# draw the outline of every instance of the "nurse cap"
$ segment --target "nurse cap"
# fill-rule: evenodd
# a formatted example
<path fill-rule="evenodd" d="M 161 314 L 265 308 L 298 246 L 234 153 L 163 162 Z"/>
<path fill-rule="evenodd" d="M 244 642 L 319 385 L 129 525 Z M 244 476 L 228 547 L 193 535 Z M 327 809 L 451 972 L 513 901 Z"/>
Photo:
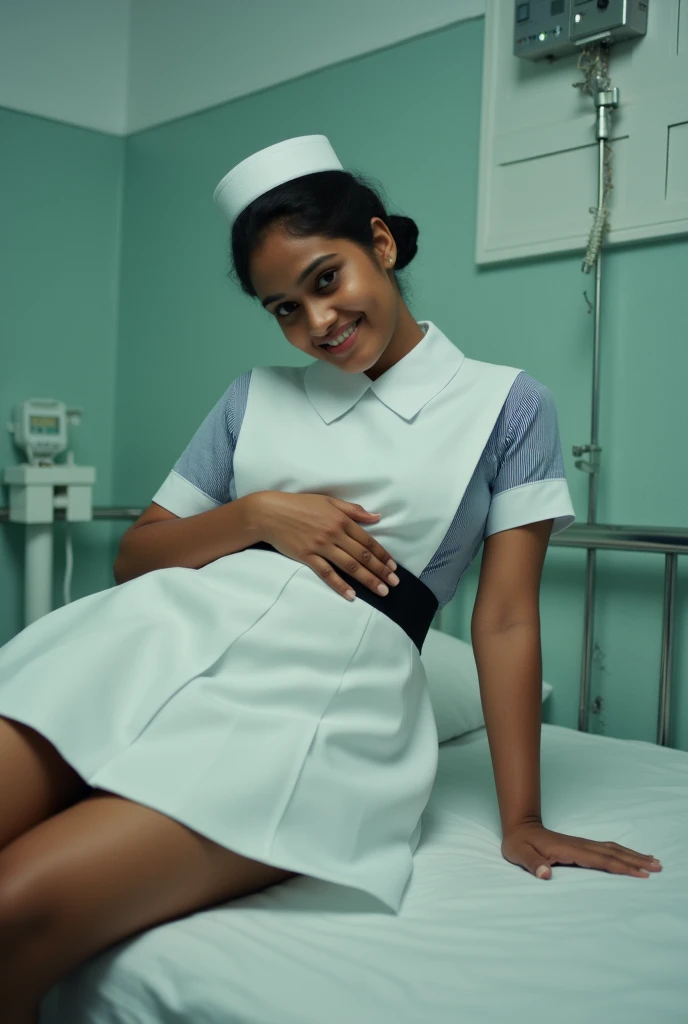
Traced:
<path fill-rule="evenodd" d="M 227 218 L 231 227 L 238 216 L 256 198 L 278 185 L 307 174 L 328 170 L 344 170 L 326 136 L 322 135 L 307 135 L 289 139 L 260 150 L 242 161 L 229 171 L 218 184 L 213 195 L 214 201 Z"/>

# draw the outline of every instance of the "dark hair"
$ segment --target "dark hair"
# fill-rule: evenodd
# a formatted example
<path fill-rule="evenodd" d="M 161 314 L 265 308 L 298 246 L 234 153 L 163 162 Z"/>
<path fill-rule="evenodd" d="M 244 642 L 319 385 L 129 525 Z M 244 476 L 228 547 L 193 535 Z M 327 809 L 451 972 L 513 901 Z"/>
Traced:
<path fill-rule="evenodd" d="M 417 254 L 418 227 L 412 219 L 405 216 L 388 214 L 382 188 L 360 174 L 341 170 L 328 170 L 301 176 L 271 189 L 256 199 L 243 210 L 233 225 L 231 237 L 231 257 L 235 276 L 244 293 L 257 297 L 249 276 L 249 260 L 254 249 L 261 244 L 275 220 L 288 233 L 296 237 L 319 235 L 328 238 L 345 238 L 363 247 L 374 261 L 372 218 L 379 217 L 387 226 L 397 246 L 397 255 L 394 272 L 403 270 Z M 405 289 L 397 278 L 400 294 L 406 300 Z"/>

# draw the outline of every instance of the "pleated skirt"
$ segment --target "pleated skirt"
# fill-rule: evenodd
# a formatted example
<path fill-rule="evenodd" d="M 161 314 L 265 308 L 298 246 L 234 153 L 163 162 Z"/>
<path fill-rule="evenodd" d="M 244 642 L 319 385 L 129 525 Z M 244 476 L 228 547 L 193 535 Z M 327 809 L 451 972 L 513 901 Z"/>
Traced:
<path fill-rule="evenodd" d="M 273 552 L 252 549 L 228 555 L 200 569 L 166 568 L 79 600 L 36 621 L 0 649 L 0 714 L 31 726 L 47 738 L 91 787 L 105 789 L 160 811 L 214 841 L 246 857 L 367 892 L 398 913 L 410 875 L 424 810 L 435 778 L 438 756 L 437 732 L 420 654 L 405 632 L 385 614 L 359 599 L 349 602 L 333 591 L 307 565 Z"/>

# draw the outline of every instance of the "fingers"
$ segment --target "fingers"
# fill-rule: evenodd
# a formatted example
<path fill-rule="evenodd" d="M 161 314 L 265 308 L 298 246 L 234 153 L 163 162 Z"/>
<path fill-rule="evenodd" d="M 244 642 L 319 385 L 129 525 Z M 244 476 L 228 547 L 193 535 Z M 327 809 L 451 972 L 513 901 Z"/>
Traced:
<path fill-rule="evenodd" d="M 379 518 L 378 513 L 369 513 L 361 506 L 335 499 L 327 499 L 343 513 L 339 521 L 324 530 L 322 536 L 314 538 L 319 552 L 306 561 L 330 587 L 351 601 L 356 597 L 355 591 L 336 572 L 337 568 L 381 596 L 388 596 L 390 586 L 398 586 L 399 580 L 394 571 L 397 567 L 396 562 L 382 545 L 351 517 L 354 513 L 360 517 Z"/>
<path fill-rule="evenodd" d="M 614 842 L 604 842 L 595 845 L 607 848 L 613 856 L 623 863 L 640 870 L 644 870 L 648 872 L 661 870 L 661 865 L 659 861 L 651 855 L 645 855 L 624 847 Z"/>
<path fill-rule="evenodd" d="M 527 832 L 510 833 L 503 841 L 502 851 L 507 860 L 519 865 L 540 878 L 550 878 L 553 865 L 568 865 L 635 877 L 648 878 L 651 873 L 663 870 L 660 862 L 650 855 L 642 854 L 613 842 L 602 842 L 564 835 L 543 829 Z"/>
<path fill-rule="evenodd" d="M 338 567 L 374 592 L 385 597 L 389 592 L 389 587 L 398 585 L 398 578 L 391 570 L 375 559 L 374 566 L 378 568 L 380 576 L 364 568 L 348 552 L 341 548 L 333 547 L 329 561 L 315 555 L 308 563 L 328 585 L 349 600 L 353 600 L 356 595 L 349 583 L 344 581 L 335 570 Z M 389 584 L 381 582 L 385 578 Z"/>
<path fill-rule="evenodd" d="M 307 563 L 325 583 L 348 600 L 352 601 L 356 596 L 355 591 L 336 572 L 332 564 L 321 557 L 316 555 L 309 559 Z"/>
<path fill-rule="evenodd" d="M 598 844 L 608 848 L 609 852 L 600 854 L 611 867 L 604 868 L 608 870 L 614 870 L 614 873 L 620 873 L 635 874 L 644 877 L 648 877 L 648 873 L 661 870 L 661 864 L 649 855 L 643 855 L 613 843 Z"/>
<path fill-rule="evenodd" d="M 350 541 L 348 537 L 339 541 L 331 558 L 342 570 L 381 596 L 387 596 L 389 588 L 399 584 L 399 579 L 392 567 L 397 568 L 396 564 L 383 547 L 369 535 L 365 534 L 363 544 L 352 537 Z"/>
<path fill-rule="evenodd" d="M 556 857 L 552 859 L 553 864 L 569 865 L 605 871 L 605 872 L 647 878 L 651 871 L 662 870 L 657 865 L 647 865 L 640 867 L 623 860 L 611 854 L 606 855 L 597 853 L 586 857 L 570 858 L 566 859 Z M 552 865 L 547 862 L 545 858 L 539 857 L 537 861 L 538 866 L 535 870 L 530 864 L 526 869 L 540 878 L 550 878 L 552 874 L 551 869 Z"/>
<path fill-rule="evenodd" d="M 617 844 L 611 843 L 598 843 L 592 848 L 586 848 L 581 850 L 576 854 L 566 858 L 557 856 L 548 859 L 554 863 L 568 864 L 605 871 L 611 873 L 630 875 L 636 877 L 649 877 L 649 872 L 661 871 L 661 864 L 644 855 L 637 854 L 633 851 L 625 852 L 625 848 L 619 846 L 617 851 Z M 600 847 L 607 847 L 607 852 Z"/>
<path fill-rule="evenodd" d="M 345 531 L 354 543 L 350 548 L 349 553 L 384 579 L 397 568 L 397 564 L 387 550 L 372 536 L 350 519 L 349 523 L 345 525 Z"/>
<path fill-rule="evenodd" d="M 638 852 L 622 846 L 614 842 L 606 842 L 599 844 L 615 850 L 631 855 L 642 860 L 659 862 L 651 855 L 645 855 Z"/>
<path fill-rule="evenodd" d="M 551 877 L 551 867 L 555 865 L 568 865 L 599 870 L 610 873 L 643 878 L 662 870 L 661 864 L 651 856 L 638 853 L 613 842 L 602 842 L 573 838 L 566 842 L 566 837 L 562 837 L 564 841 L 539 848 L 537 844 L 528 843 L 519 847 L 518 862 L 528 870 L 539 877 Z M 544 875 L 539 869 L 544 868 Z"/>
<path fill-rule="evenodd" d="M 367 548 L 351 543 L 357 548 L 356 557 L 346 549 L 333 545 L 327 559 L 317 555 L 312 557 L 308 563 L 329 586 L 349 600 L 353 600 L 356 595 L 354 589 L 337 574 L 337 567 L 380 596 L 387 596 L 390 586 L 398 586 L 399 580 L 395 573 Z M 386 554 L 382 548 L 383 558 Z"/>
<path fill-rule="evenodd" d="M 607 854 L 596 853 L 591 859 L 590 867 L 602 870 L 611 873 L 630 875 L 637 877 L 649 877 L 649 872 L 650 866 L 646 864 L 643 868 L 618 854 L 611 853 Z"/>

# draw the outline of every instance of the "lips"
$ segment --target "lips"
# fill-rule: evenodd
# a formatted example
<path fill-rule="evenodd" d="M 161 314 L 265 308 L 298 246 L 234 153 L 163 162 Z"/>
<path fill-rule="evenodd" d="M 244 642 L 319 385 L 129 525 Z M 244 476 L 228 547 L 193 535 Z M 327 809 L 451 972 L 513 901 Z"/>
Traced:
<path fill-rule="evenodd" d="M 328 340 L 318 344 L 321 346 L 327 345 L 340 336 L 344 331 L 348 330 L 360 321 L 363 317 L 359 317 L 340 328 L 337 329 Z"/>

